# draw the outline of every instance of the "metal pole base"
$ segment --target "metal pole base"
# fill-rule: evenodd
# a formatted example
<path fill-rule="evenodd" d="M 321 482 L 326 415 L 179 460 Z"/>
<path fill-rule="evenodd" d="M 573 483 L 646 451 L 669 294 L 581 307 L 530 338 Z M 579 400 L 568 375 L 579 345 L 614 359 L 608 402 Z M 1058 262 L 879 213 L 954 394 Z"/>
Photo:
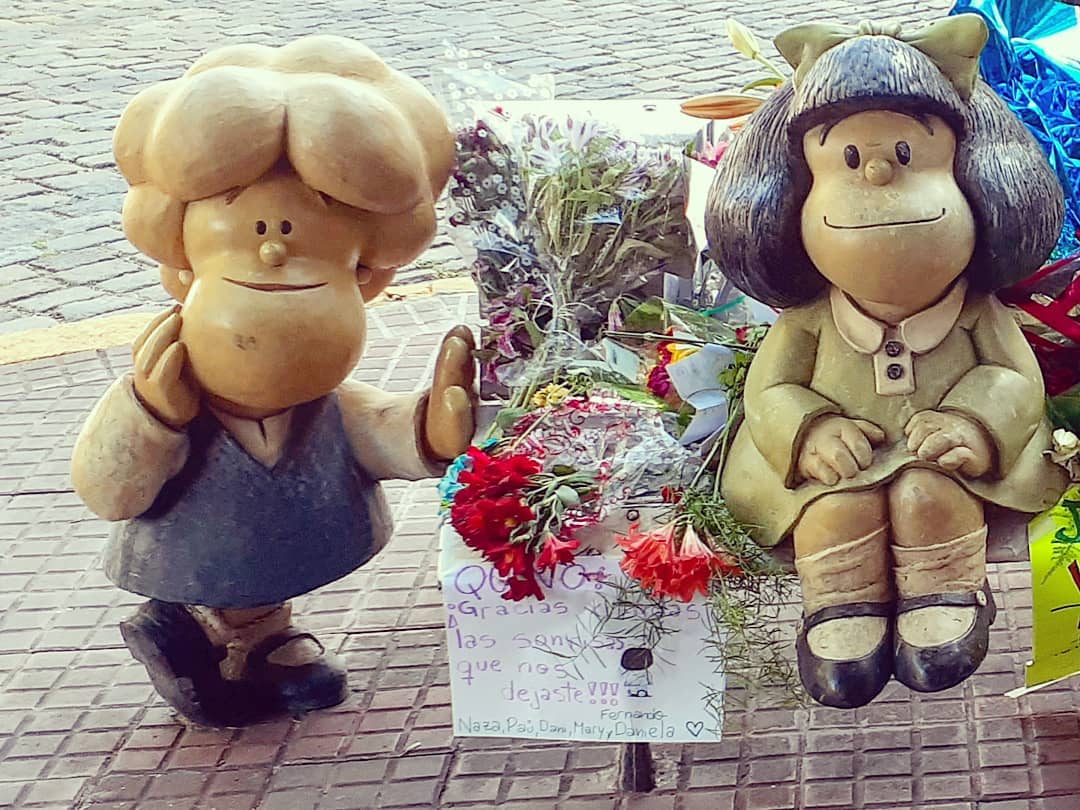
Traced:
<path fill-rule="evenodd" d="M 655 788 L 654 765 L 649 743 L 624 743 L 622 750 L 621 790 L 629 792 L 650 792 Z"/>

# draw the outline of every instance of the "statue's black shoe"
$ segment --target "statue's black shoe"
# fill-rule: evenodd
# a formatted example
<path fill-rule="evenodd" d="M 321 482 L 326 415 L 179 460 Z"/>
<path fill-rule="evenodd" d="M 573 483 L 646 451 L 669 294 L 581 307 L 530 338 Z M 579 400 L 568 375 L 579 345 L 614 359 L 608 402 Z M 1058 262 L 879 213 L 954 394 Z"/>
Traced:
<path fill-rule="evenodd" d="M 897 680 L 914 690 L 922 692 L 935 692 L 945 690 L 962 682 L 974 673 L 985 657 L 989 644 L 989 629 L 996 616 L 996 605 L 988 585 L 984 584 L 982 589 L 976 592 L 935 594 L 899 600 L 896 615 L 927 607 L 971 607 L 973 617 L 970 625 L 962 635 L 946 643 L 934 646 L 917 646 L 902 638 L 898 629 L 895 635 L 895 673 Z"/>
<path fill-rule="evenodd" d="M 129 618 L 119 625 L 126 645 L 136 659 L 144 665 L 156 690 L 176 711 L 196 723 L 213 726 L 245 725 L 263 718 L 268 710 L 258 697 L 240 683 L 227 681 L 221 677 L 219 665 L 225 656 L 225 650 L 212 644 L 185 606 L 151 599 L 144 604 Z"/>
<path fill-rule="evenodd" d="M 799 672 L 803 685 L 814 700 L 824 705 L 837 708 L 853 708 L 867 704 L 878 695 L 891 678 L 893 669 L 892 604 L 862 602 L 823 608 L 804 618 L 796 642 Z M 865 656 L 852 660 L 836 660 L 818 656 L 810 648 L 806 637 L 812 628 L 829 621 L 863 616 L 873 616 L 887 618 L 880 642 Z"/>
<path fill-rule="evenodd" d="M 348 694 L 347 673 L 343 659 L 325 648 L 312 633 L 292 627 L 265 639 L 248 654 L 244 680 L 261 693 L 264 701 L 278 712 L 296 715 L 305 712 L 338 704 L 345 700 Z M 319 647 L 320 655 L 314 660 L 293 666 L 272 662 L 270 658 L 273 653 L 291 642 L 305 638 Z"/>

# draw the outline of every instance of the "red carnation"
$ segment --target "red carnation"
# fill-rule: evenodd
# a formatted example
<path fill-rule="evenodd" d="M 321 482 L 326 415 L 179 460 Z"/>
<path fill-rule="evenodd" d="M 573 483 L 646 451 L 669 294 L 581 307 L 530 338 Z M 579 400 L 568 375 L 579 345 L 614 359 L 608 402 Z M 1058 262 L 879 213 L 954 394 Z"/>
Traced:
<path fill-rule="evenodd" d="M 535 519 L 535 511 L 518 496 L 500 496 L 483 502 L 469 501 L 459 503 L 457 497 L 451 508 L 451 523 L 469 546 L 483 551 L 489 546 L 509 541 L 518 528 Z"/>
<path fill-rule="evenodd" d="M 676 528 L 674 523 L 643 534 L 636 523 L 630 526 L 626 536 L 617 536 L 616 540 L 626 553 L 620 566 L 631 577 L 639 581 L 644 589 L 657 595 L 674 597 L 689 603 L 697 594 L 708 595 L 710 579 L 715 575 L 740 575 L 741 569 L 712 550 L 690 526 L 686 528 L 680 540 L 676 541 Z"/>
<path fill-rule="evenodd" d="M 506 578 L 524 575 L 533 569 L 533 554 L 524 544 L 507 542 L 483 550 L 483 556 L 492 563 L 500 576 Z"/>
<path fill-rule="evenodd" d="M 508 590 L 502 594 L 502 598 L 514 601 L 519 601 L 528 597 L 534 597 L 540 600 L 544 600 L 544 594 L 531 569 L 525 576 L 511 578 L 507 580 Z"/>
<path fill-rule="evenodd" d="M 536 568 L 541 571 L 549 568 L 553 574 L 558 564 L 567 564 L 573 562 L 575 552 L 581 544 L 575 539 L 562 539 L 549 533 L 545 539 L 544 545 L 537 559 Z"/>

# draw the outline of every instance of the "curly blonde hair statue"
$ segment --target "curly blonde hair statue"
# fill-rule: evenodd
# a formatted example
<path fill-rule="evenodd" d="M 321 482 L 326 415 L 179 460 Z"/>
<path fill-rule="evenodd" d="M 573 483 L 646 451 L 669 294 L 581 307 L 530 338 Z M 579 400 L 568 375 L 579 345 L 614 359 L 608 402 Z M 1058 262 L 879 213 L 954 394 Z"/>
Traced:
<path fill-rule="evenodd" d="M 190 268 L 182 243 L 186 203 L 245 188 L 271 171 L 292 171 L 330 205 L 348 206 L 363 237 L 362 267 L 376 276 L 364 286 L 364 298 L 371 298 L 389 284 L 395 269 L 415 258 L 429 244 L 436 227 L 434 204 L 452 171 L 454 142 L 444 115 L 432 96 L 416 81 L 388 67 L 368 47 L 338 36 L 311 36 L 279 48 L 247 44 L 222 48 L 203 56 L 181 78 L 150 86 L 129 103 L 116 129 L 113 144 L 116 163 L 130 186 L 122 209 L 125 234 L 139 250 L 161 263 L 164 287 L 179 298 L 177 271 Z"/>

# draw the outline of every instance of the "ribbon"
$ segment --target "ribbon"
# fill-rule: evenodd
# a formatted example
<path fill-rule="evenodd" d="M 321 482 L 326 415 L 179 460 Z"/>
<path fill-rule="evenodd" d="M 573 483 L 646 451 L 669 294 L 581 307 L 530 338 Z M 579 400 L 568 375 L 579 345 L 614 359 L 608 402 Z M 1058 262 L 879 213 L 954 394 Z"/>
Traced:
<path fill-rule="evenodd" d="M 910 34 L 903 33 L 899 23 L 882 23 L 861 22 L 857 28 L 815 23 L 799 25 L 782 32 L 774 40 L 776 47 L 794 69 L 794 83 L 796 88 L 821 55 L 830 49 L 850 39 L 861 36 L 888 36 L 915 48 L 930 58 L 955 87 L 961 98 L 967 101 L 973 92 L 979 69 L 979 56 L 988 38 L 988 29 L 983 19 L 978 14 L 962 14 L 940 20 Z"/>

